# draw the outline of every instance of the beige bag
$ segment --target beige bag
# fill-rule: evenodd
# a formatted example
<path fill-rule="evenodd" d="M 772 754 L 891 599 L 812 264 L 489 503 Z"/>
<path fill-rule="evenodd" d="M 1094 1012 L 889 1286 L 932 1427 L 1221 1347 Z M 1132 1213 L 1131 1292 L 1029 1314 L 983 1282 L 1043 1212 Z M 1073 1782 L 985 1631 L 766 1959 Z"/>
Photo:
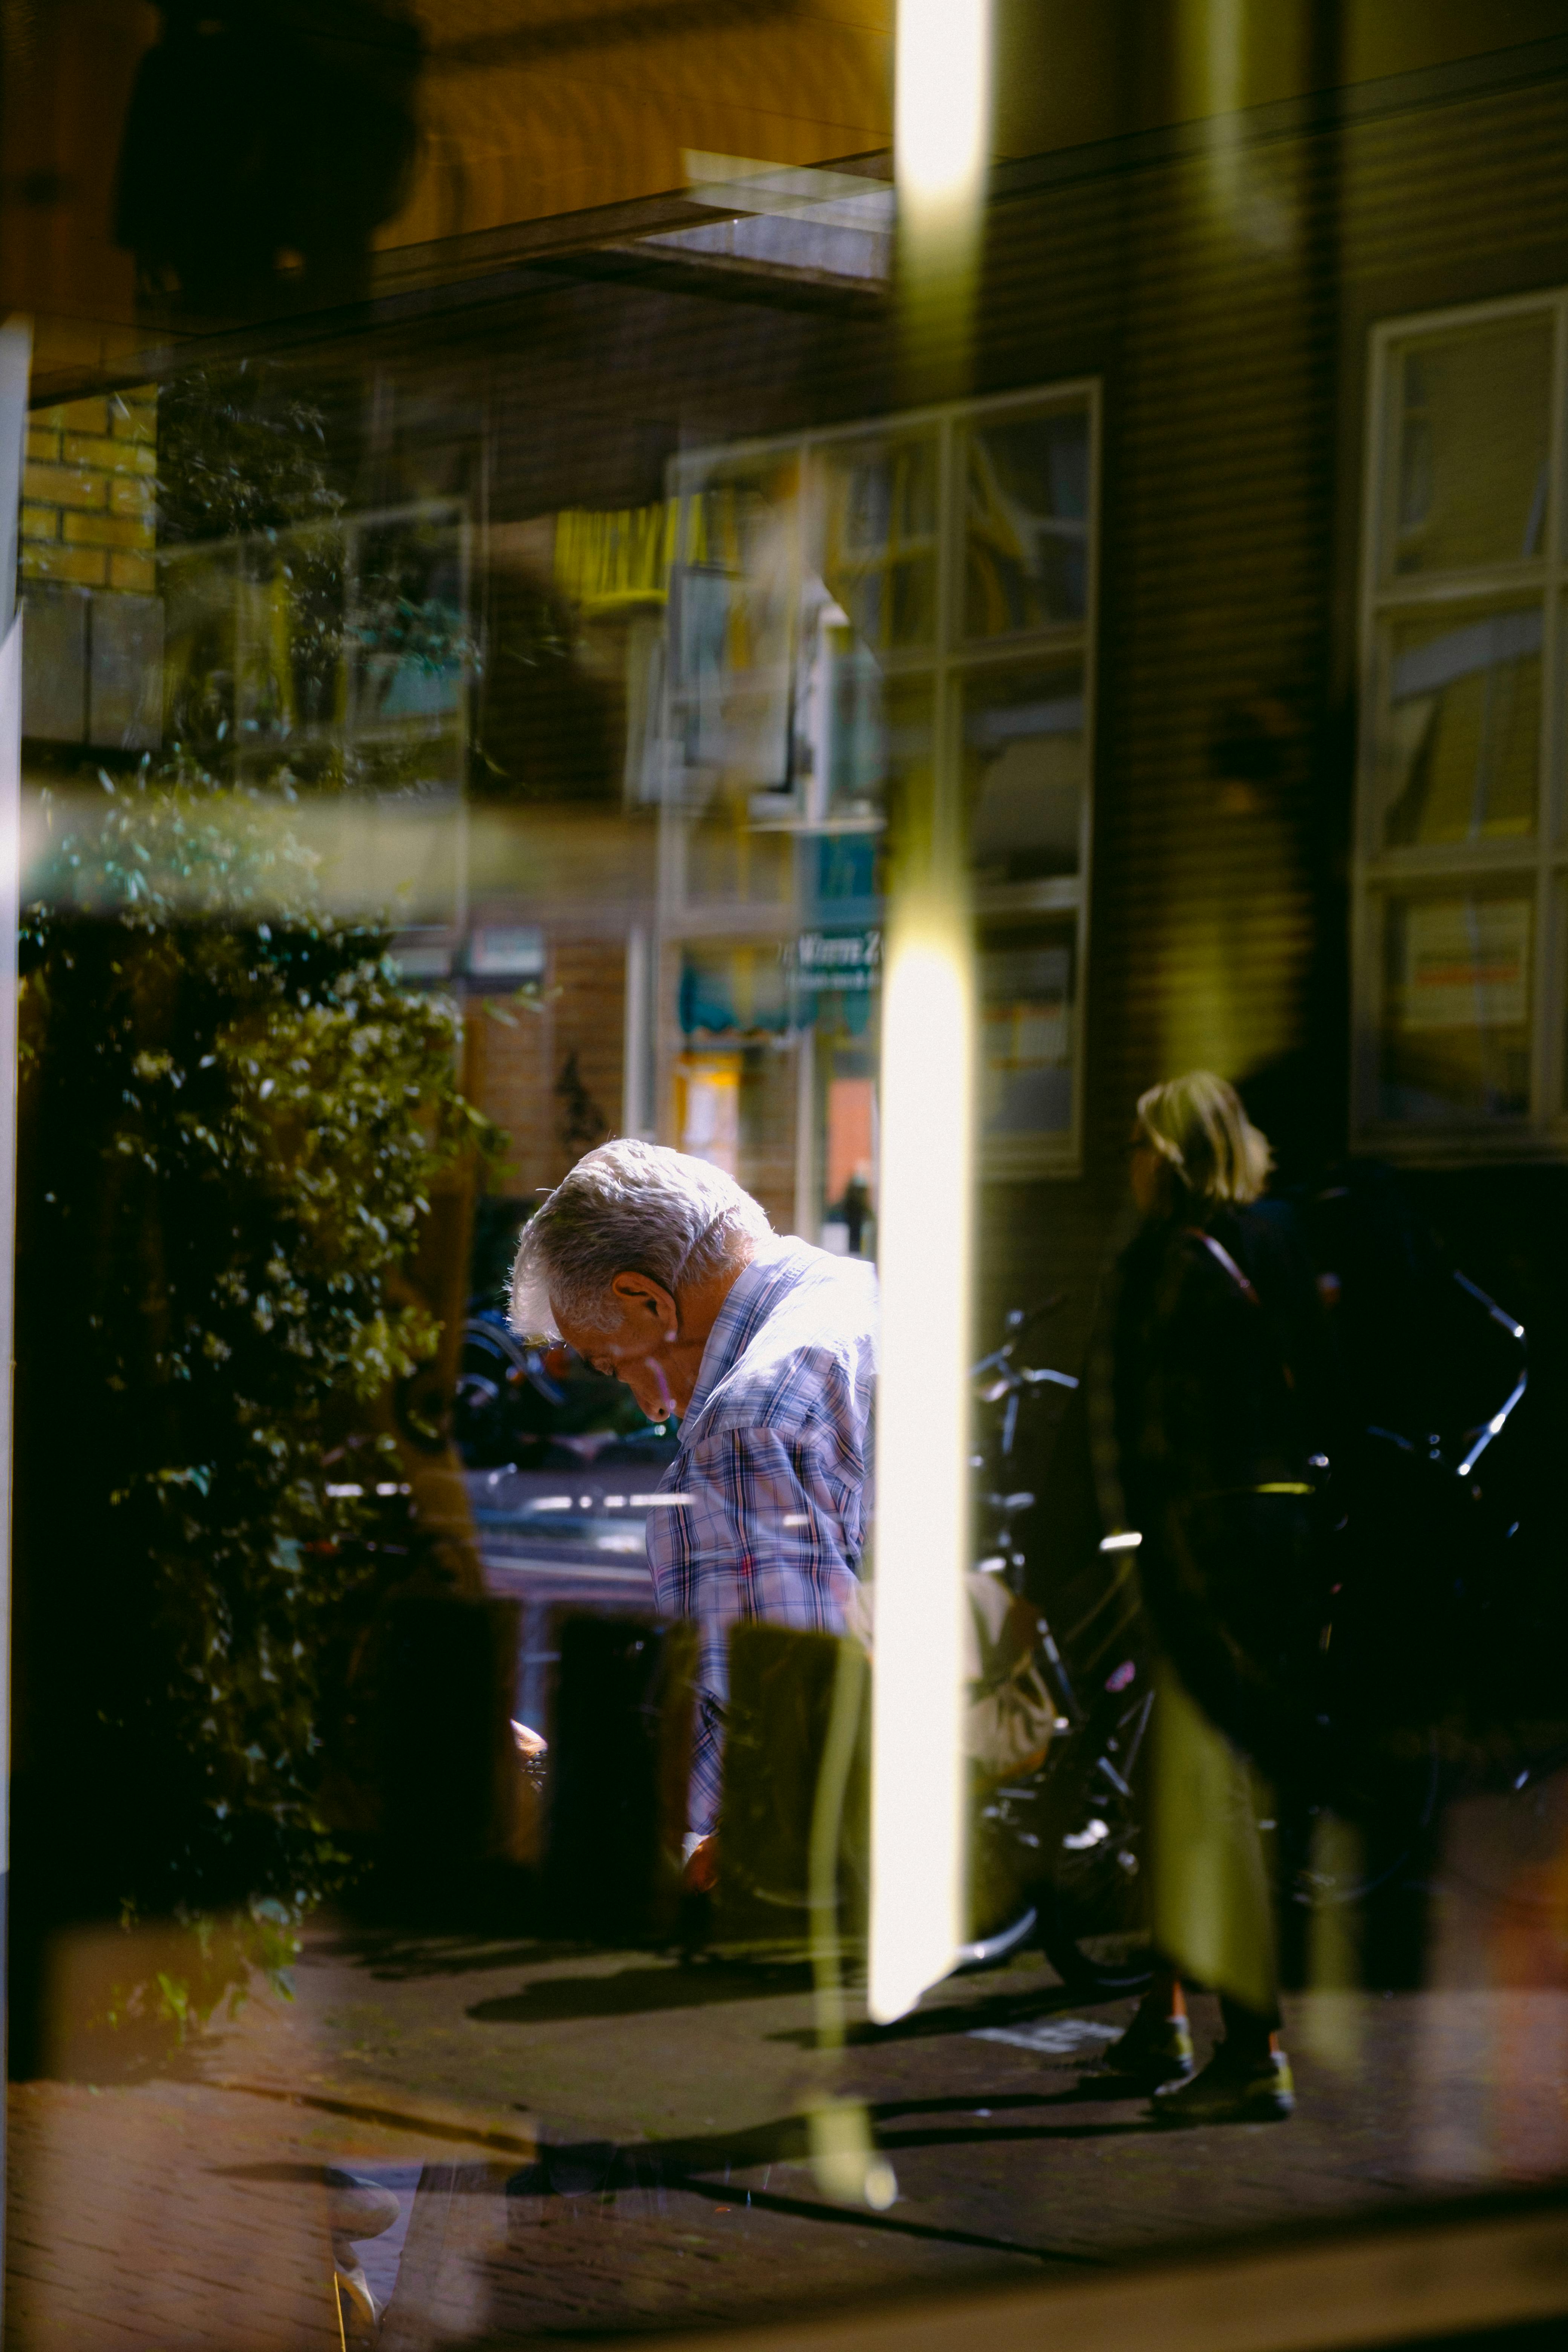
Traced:
<path fill-rule="evenodd" d="M 1041 1767 L 1058 1725 L 1056 1704 L 1036 1664 L 1037 1613 L 996 1576 L 973 1571 L 964 1578 L 969 1607 L 969 1696 L 965 1721 L 964 1749 L 982 1781 L 990 1784 L 1026 1777 Z"/>

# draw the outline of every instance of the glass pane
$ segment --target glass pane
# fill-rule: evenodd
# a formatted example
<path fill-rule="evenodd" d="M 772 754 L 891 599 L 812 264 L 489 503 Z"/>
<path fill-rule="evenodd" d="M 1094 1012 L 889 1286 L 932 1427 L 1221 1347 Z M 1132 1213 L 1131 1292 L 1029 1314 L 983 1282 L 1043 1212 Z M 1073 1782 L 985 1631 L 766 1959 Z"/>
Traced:
<path fill-rule="evenodd" d="M 795 1135 L 802 1191 L 796 1208 L 797 1229 L 814 1233 L 825 1248 L 864 1256 L 874 1252 L 878 1174 L 881 950 L 886 834 L 879 818 L 873 827 L 847 820 L 802 840 L 799 848 L 799 927 L 786 951 L 791 972 L 793 1017 L 801 1044 L 803 1085 Z M 931 688 L 924 679 L 895 679 L 885 684 L 871 707 L 876 725 L 865 737 L 867 770 L 878 809 L 895 809 L 907 785 L 929 782 L 933 746 Z"/>
<path fill-rule="evenodd" d="M 1079 664 L 973 675 L 963 683 L 963 754 L 975 877 L 981 884 L 1021 883 L 1075 874 L 1079 870 L 1085 772 L 1083 677 Z"/>
<path fill-rule="evenodd" d="M 795 709 L 794 772 L 797 781 L 796 811 L 803 820 L 815 824 L 879 824 L 890 761 L 897 764 L 896 740 L 905 723 L 894 718 L 892 706 L 910 688 L 887 676 L 878 653 L 865 642 L 839 605 L 826 598 L 814 599 L 807 588 Z M 929 703 L 929 688 L 922 685 L 912 688 L 918 698 Z"/>
<path fill-rule="evenodd" d="M 1390 625 L 1384 637 L 1384 684 L 1378 754 L 1384 838 L 1389 846 L 1521 837 L 1532 833 L 1536 820 L 1541 703 L 1542 614 L 1538 604 L 1500 610 L 1473 605 L 1451 606 Z"/>
<path fill-rule="evenodd" d="M 1544 312 L 1451 335 L 1426 337 L 1397 345 L 1390 355 L 1382 570 L 1385 578 L 1516 562 L 1544 553 L 1547 512 L 1552 322 Z"/>
<path fill-rule="evenodd" d="M 747 790 L 787 792 L 791 783 L 791 699 L 800 587 L 799 461 L 793 452 L 717 471 L 689 493 L 685 504 L 681 553 L 671 584 L 672 728 L 680 767 L 702 788 L 717 782 Z"/>
<path fill-rule="evenodd" d="M 1531 2280 L 1559 2305 L 1568 2148 L 1568 1614 L 1558 1458 L 1568 1395 L 1560 1123 L 1568 905 L 1535 779 L 1557 754 L 1563 418 L 1563 58 L 1514 53 L 1459 105 L 1442 56 L 1546 8 L 1346 7 L 1331 137 L 1309 89 L 1323 45 L 1268 38 L 1281 8 L 226 0 L 0 6 L 0 457 L 28 611 L 0 646 L 0 1503 L 9 1650 L 5 2339 L 26 2352 L 400 2352 L 745 2339 L 920 2305 L 935 2338 L 985 2341 L 995 2294 L 1126 2295 L 1126 2342 L 1157 2344 L 1197 2252 L 1268 2336 L 1298 2229 L 1410 2231 L 1485 2191 L 1455 2295 Z M 1002 179 L 934 224 L 891 104 L 916 26 L 954 46 L 991 17 Z M 1367 2344 L 1490 2331 L 1500 2313 L 1415 2303 L 1441 2265 L 1377 2259 L 1413 2302 L 1341 2321 Z M 1359 480 L 1357 320 L 1398 304 L 1391 400 Z M 1352 656 L 1369 656 L 1356 742 L 1380 747 L 1357 827 L 1347 727 Z M 1352 647 L 1347 575 L 1364 498 L 1373 642 Z M 1105 660 L 1094 640 L 1101 512 L 1118 593 Z M 1536 282 L 1500 325 L 1457 307 Z"/>
<path fill-rule="evenodd" d="M 1526 1116 L 1530 1108 L 1532 902 L 1527 896 L 1494 894 L 1395 898 L 1387 908 L 1384 955 L 1384 1010 L 1379 1056 L 1379 1116 L 1405 1123 Z"/>
<path fill-rule="evenodd" d="M 752 906 L 783 906 L 789 898 L 792 880 L 791 845 L 785 835 L 760 827 L 753 819 L 748 799 L 733 794 L 718 799 L 689 825 L 685 842 L 685 899 L 688 904 L 707 906 L 730 902 Z"/>
<path fill-rule="evenodd" d="M 982 1014 L 982 1125 L 986 1139 L 1063 1135 L 1070 1130 L 1072 1112 L 1072 1018 L 1075 943 L 1072 927 L 1060 924 L 988 927 L 982 933 L 980 964 Z"/>
<path fill-rule="evenodd" d="M 363 518 L 350 532 L 348 639 L 354 651 L 353 697 L 356 721 L 363 729 L 390 726 L 406 719 L 436 719 L 457 709 L 467 642 L 463 621 L 468 604 L 462 515 L 450 508 L 430 507 Z M 287 569 L 298 635 L 304 635 L 308 648 L 310 623 L 330 593 L 331 576 L 319 557 Z"/>
<path fill-rule="evenodd" d="M 864 646 L 878 651 L 930 645 L 935 636 L 938 574 L 939 442 L 934 432 L 910 438 L 877 436 L 824 445 L 813 455 L 819 485 L 822 579 L 846 623 Z"/>
<path fill-rule="evenodd" d="M 963 635 L 970 639 L 996 637 L 1084 617 L 1089 572 L 1089 416 L 1078 410 L 976 425 L 963 436 L 965 496 Z"/>
<path fill-rule="evenodd" d="M 725 1045 L 699 1040 L 674 1063 L 672 1076 L 671 1139 L 679 1150 L 734 1175 L 782 1228 L 791 1224 L 795 1205 L 794 1114 L 795 1091 L 795 1055 L 774 1014 L 784 1000 L 781 961 L 777 949 L 757 959 L 746 949 L 687 961 L 682 976 L 682 1021 L 743 1042 Z"/>

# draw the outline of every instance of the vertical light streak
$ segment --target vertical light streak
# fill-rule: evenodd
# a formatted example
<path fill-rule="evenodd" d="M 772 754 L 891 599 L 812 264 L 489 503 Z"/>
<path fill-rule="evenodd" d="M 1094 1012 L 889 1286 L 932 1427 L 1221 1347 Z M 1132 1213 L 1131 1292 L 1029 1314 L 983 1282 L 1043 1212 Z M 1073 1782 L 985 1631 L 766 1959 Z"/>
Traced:
<path fill-rule="evenodd" d="M 899 0 L 895 71 L 895 171 L 901 212 L 916 234 L 972 209 L 984 174 L 989 124 L 991 84 L 991 0 Z"/>
<path fill-rule="evenodd" d="M 991 0 L 900 0 L 896 59 L 895 173 L 898 201 L 898 277 L 906 355 L 912 368 L 910 394 L 924 400 L 964 388 L 977 285 L 990 110 Z"/>
<path fill-rule="evenodd" d="M 878 1411 L 868 2007 L 877 2021 L 892 2021 L 952 1969 L 964 1927 L 963 1570 L 967 1563 L 974 1066 L 973 953 L 956 753 L 939 677 L 931 769 L 921 782 L 911 776 L 890 842 L 883 992 L 878 1230 L 883 1328 Z M 989 132 L 992 0 L 899 0 L 894 162 L 900 205 L 900 292 L 907 366 L 931 389 L 959 389 L 967 378 Z M 960 518 L 949 435 L 942 505 L 951 531 Z M 945 612 L 952 582 L 944 577 L 938 594 Z"/>
<path fill-rule="evenodd" d="M 882 1170 L 879 1213 L 883 1328 L 878 1422 L 868 2005 L 873 2019 L 885 2023 L 903 2014 L 952 1967 L 963 1916 L 963 1574 L 966 1558 L 973 1082 L 972 949 L 962 906 L 924 892 L 892 909 L 883 999 Z"/>
<path fill-rule="evenodd" d="M 1235 215 L 1243 196 L 1243 160 L 1237 118 L 1244 98 L 1244 20 L 1242 0 L 1208 0 L 1205 30 L 1205 108 L 1208 117 L 1208 144 L 1215 199 L 1227 216 Z"/>
<path fill-rule="evenodd" d="M 1207 102 L 1213 116 L 1233 116 L 1240 110 L 1244 101 L 1244 56 L 1245 25 L 1243 0 L 1207 0 Z"/>

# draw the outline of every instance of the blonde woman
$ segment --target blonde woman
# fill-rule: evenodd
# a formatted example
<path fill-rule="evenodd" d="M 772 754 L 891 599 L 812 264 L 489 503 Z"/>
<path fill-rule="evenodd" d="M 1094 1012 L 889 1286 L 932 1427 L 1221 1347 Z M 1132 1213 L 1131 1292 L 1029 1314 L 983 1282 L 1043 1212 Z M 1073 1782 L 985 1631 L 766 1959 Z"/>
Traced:
<path fill-rule="evenodd" d="M 1134 2022 L 1106 2060 L 1112 2072 L 1153 2092 L 1153 2114 L 1169 2124 L 1284 2118 L 1294 2109 L 1291 2070 L 1280 2046 L 1273 1907 L 1258 1822 L 1270 1810 L 1245 1757 L 1216 1725 L 1244 1736 L 1293 1639 L 1293 1619 L 1309 1604 L 1313 1398 L 1323 1383 L 1319 1305 L 1310 1269 L 1287 1213 L 1264 1199 L 1270 1150 L 1225 1079 L 1198 1070 L 1141 1096 L 1129 1144 L 1131 1189 L 1142 1223 L 1121 1261 L 1112 1349 L 1116 1471 L 1123 1525 L 1141 1530 L 1140 1570 L 1148 1612 L 1165 1655 L 1152 1725 L 1149 1800 L 1152 1929 L 1163 1966 Z M 1195 2079 L 1183 1973 L 1219 1993 L 1226 2037 Z"/>

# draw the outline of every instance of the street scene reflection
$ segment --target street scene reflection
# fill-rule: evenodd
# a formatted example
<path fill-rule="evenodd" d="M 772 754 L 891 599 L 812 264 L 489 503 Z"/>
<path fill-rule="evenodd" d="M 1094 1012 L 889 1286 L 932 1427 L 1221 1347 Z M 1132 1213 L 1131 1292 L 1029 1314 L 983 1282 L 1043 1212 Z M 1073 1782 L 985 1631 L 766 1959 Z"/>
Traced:
<path fill-rule="evenodd" d="M 0 416 L 15 526 L 0 677 L 11 1231 L 7 2331 L 18 2345 L 432 2347 L 810 2322 L 1036 2290 L 1041 2326 L 1162 2257 L 1289 2260 L 1343 2231 L 1411 2257 L 1471 2223 L 1559 2229 L 1568 2158 L 1568 1610 L 1557 1458 L 1564 1398 L 1568 11 L 1291 4 L 1084 12 L 970 0 L 879 5 L 68 0 L 5 16 Z M 1560 2272 L 1538 2251 L 1500 2304 L 1367 2306 L 1364 2341 L 1560 2313 Z"/>

